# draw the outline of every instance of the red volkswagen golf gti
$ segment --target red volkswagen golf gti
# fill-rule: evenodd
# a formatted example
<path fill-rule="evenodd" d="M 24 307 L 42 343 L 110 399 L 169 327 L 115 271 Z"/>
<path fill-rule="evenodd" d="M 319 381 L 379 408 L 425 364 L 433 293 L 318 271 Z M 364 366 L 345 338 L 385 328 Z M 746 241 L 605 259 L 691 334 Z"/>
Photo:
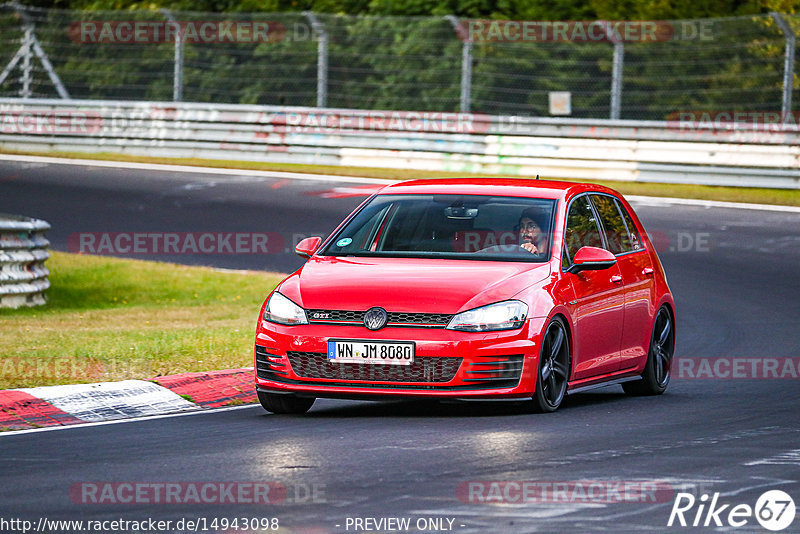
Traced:
<path fill-rule="evenodd" d="M 274 289 L 261 308 L 255 342 L 255 379 L 259 400 L 266 410 L 277 413 L 304 413 L 317 398 L 374 399 L 389 398 L 528 399 L 534 411 L 556 411 L 566 394 L 616 382 L 631 394 L 662 394 L 668 385 L 675 338 L 675 306 L 657 253 L 630 205 L 616 191 L 597 185 L 514 179 L 443 179 L 410 181 L 387 186 L 361 204 L 325 241 L 317 236 L 300 241 L 295 250 L 309 260 Z"/>

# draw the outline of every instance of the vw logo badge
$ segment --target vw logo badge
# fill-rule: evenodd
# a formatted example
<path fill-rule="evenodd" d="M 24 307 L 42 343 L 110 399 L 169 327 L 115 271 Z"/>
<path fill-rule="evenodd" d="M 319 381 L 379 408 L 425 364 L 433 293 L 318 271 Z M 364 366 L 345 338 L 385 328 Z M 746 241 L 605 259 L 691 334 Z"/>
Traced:
<path fill-rule="evenodd" d="M 382 328 L 386 325 L 388 318 L 387 312 L 382 307 L 373 307 L 367 311 L 364 315 L 363 321 L 366 327 L 370 330 L 378 330 Z"/>

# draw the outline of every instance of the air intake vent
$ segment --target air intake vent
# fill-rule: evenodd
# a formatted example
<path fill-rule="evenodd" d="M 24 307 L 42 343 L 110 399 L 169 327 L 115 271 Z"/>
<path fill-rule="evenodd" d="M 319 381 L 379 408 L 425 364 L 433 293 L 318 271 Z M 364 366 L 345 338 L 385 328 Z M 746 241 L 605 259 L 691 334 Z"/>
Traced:
<path fill-rule="evenodd" d="M 343 381 L 374 381 L 407 383 L 411 382 L 424 383 L 445 383 L 451 381 L 455 376 L 462 361 L 460 357 L 419 357 L 410 365 L 361 364 L 357 363 L 340 363 L 330 362 L 325 353 L 300 352 L 287 352 L 294 373 L 305 378 L 316 378 L 331 379 Z"/>

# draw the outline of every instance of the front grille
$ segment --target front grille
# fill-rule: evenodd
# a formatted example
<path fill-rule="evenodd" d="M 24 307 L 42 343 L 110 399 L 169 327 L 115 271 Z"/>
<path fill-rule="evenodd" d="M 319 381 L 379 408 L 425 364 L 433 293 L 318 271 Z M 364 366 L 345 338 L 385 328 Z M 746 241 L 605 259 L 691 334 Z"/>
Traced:
<path fill-rule="evenodd" d="M 445 328 L 454 315 L 451 314 L 416 313 L 406 312 L 387 312 L 388 318 L 387 326 L 414 327 Z M 333 310 L 310 309 L 305 311 L 311 324 L 333 324 L 362 325 L 365 311 Z"/>
<path fill-rule="evenodd" d="M 451 381 L 455 376 L 462 361 L 461 357 L 419 357 L 410 365 L 365 364 L 355 363 L 338 363 L 329 361 L 326 353 L 300 352 L 287 352 L 292 369 L 298 376 L 306 378 L 318 378 L 349 381 L 377 381 L 407 383 L 413 382 L 426 383 L 445 383 Z"/>
<path fill-rule="evenodd" d="M 283 359 L 276 355 L 267 352 L 267 348 L 256 345 L 255 350 L 256 355 L 255 358 L 257 376 L 262 379 L 266 379 L 273 380 L 277 378 L 284 378 L 288 376 L 286 365 L 279 360 Z"/>
<path fill-rule="evenodd" d="M 352 322 L 359 323 L 363 321 L 363 316 L 365 312 L 357 311 L 335 310 L 306 310 L 306 314 L 310 323 L 334 321 L 339 322 Z"/>
<path fill-rule="evenodd" d="M 446 326 L 450 321 L 454 315 L 448 314 L 414 313 L 395 312 L 388 312 L 388 324 L 426 324 Z"/>
<path fill-rule="evenodd" d="M 480 360 L 471 362 L 466 372 L 467 377 L 462 381 L 476 384 L 481 383 L 490 384 L 494 387 L 514 387 L 519 383 L 523 367 L 524 355 L 510 355 L 508 356 L 503 356 L 481 357 Z"/>

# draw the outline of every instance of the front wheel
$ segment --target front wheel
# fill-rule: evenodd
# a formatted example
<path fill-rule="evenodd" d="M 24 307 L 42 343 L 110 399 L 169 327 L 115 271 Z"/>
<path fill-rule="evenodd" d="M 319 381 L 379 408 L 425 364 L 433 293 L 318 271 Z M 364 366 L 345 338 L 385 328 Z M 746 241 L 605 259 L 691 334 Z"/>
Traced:
<path fill-rule="evenodd" d="M 570 369 L 570 348 L 569 339 L 564 321 L 557 316 L 550 322 L 542 339 L 539 365 L 535 393 L 532 401 L 534 410 L 538 412 L 553 412 L 559 407 L 566 393 Z"/>
<path fill-rule="evenodd" d="M 298 397 L 291 395 L 269 393 L 257 391 L 258 398 L 263 408 L 268 411 L 277 414 L 302 414 L 307 412 L 315 402 L 315 398 L 311 397 Z"/>
<path fill-rule="evenodd" d="M 672 315 L 666 306 L 662 306 L 659 310 L 655 321 L 646 364 L 640 380 L 623 383 L 622 387 L 627 394 L 634 395 L 660 395 L 665 391 L 670 380 L 670 372 L 674 347 L 674 331 Z"/>

